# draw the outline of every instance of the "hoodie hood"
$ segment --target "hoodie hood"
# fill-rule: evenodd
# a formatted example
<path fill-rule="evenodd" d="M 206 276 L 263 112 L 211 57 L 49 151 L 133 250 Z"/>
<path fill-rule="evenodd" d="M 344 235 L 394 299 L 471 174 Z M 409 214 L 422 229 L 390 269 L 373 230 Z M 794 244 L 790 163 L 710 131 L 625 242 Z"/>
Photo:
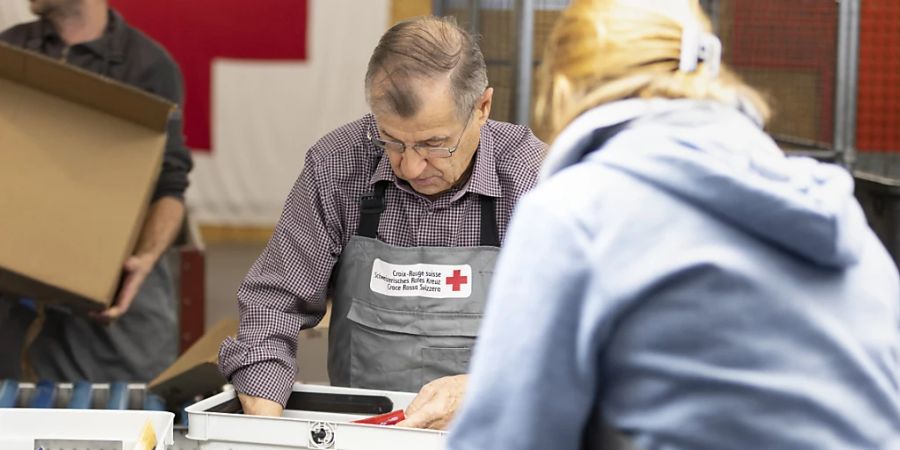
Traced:
<path fill-rule="evenodd" d="M 858 261 L 865 237 L 866 221 L 853 195 L 853 179 L 845 170 L 835 165 L 820 163 L 810 158 L 786 157 L 772 140 L 762 132 L 754 119 L 736 108 L 713 102 L 686 100 L 635 100 L 612 103 L 590 110 L 571 123 L 553 142 L 542 170 L 543 180 L 583 160 L 589 163 L 601 163 L 669 192 L 751 234 L 820 265 L 834 267 L 845 267 Z"/>

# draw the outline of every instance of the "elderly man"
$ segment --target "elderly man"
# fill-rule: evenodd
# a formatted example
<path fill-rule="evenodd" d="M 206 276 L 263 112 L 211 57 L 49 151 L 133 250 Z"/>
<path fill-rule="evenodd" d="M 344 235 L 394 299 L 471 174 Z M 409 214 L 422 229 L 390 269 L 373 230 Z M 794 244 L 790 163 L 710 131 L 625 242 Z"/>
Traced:
<path fill-rule="evenodd" d="M 191 155 L 183 144 L 180 112 L 169 121 L 168 139 L 161 171 L 138 243 L 132 255 L 124 264 L 123 283 L 113 306 L 95 315 L 91 320 L 59 311 L 48 311 L 42 330 L 32 345 L 30 362 L 38 377 L 62 381 L 82 379 L 94 381 L 148 381 L 172 363 L 177 355 L 178 339 L 176 297 L 173 281 L 163 255 L 172 243 L 180 228 L 184 215 L 183 195 L 188 183 L 187 175 L 192 166 Z M 181 74 L 176 64 L 159 45 L 131 26 L 103 0 L 30 0 L 31 11 L 41 18 L 37 21 L 19 25 L 0 33 L 0 41 L 30 50 L 132 85 L 180 104 L 182 99 Z M 24 335 L 24 329 L 36 314 L 24 305 L 0 304 L 0 350 L 7 355 L 18 354 Z M 0 377 L 18 377 L 19 357 L 9 357 L 0 362 Z"/>
<path fill-rule="evenodd" d="M 493 90 L 489 88 L 483 56 L 473 37 L 450 20 L 428 17 L 397 24 L 382 37 L 370 60 L 364 84 L 371 113 L 328 134 L 310 149 L 302 172 L 289 195 L 282 216 L 269 243 L 237 292 L 241 318 L 238 336 L 222 343 L 219 368 L 235 387 L 247 414 L 280 415 L 292 387 L 298 332 L 316 325 L 323 316 L 327 296 L 332 299 L 328 368 L 333 385 L 420 392 L 407 411 L 406 427 L 445 428 L 464 392 L 470 352 L 477 333 L 497 253 L 515 202 L 535 184 L 545 146 L 528 128 L 489 120 Z"/>

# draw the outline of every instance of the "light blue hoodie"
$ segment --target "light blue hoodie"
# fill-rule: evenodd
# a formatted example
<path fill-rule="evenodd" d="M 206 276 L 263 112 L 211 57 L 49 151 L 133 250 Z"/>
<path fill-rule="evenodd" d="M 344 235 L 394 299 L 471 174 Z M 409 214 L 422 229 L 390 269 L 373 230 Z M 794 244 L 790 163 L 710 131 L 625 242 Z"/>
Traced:
<path fill-rule="evenodd" d="M 867 224 L 853 193 L 852 178 L 842 169 L 808 159 L 784 157 L 774 143 L 745 115 L 725 105 L 684 100 L 628 100 L 599 107 L 581 116 L 561 134 L 550 151 L 541 183 L 517 206 L 495 274 L 463 408 L 452 427 L 449 449 L 570 449 L 595 447 L 602 421 L 627 434 L 640 449 L 900 449 L 900 290 L 896 266 Z M 598 143 L 605 130 L 624 122 L 628 126 L 603 143 Z"/>

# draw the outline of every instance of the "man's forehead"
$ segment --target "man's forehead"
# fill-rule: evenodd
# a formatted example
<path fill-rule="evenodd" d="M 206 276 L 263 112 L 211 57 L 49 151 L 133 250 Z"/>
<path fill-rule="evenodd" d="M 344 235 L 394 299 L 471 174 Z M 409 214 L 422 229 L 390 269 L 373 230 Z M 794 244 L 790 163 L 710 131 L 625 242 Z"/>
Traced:
<path fill-rule="evenodd" d="M 376 123 L 380 131 L 395 138 L 413 141 L 422 141 L 434 138 L 445 138 L 453 134 L 458 126 L 457 117 L 452 110 L 449 114 L 427 114 L 423 107 L 423 113 L 411 118 L 406 118 L 393 114 L 375 114 Z"/>
<path fill-rule="evenodd" d="M 415 77 L 399 77 L 387 78 L 383 75 L 376 76 L 373 83 L 370 87 L 369 98 L 372 104 L 372 108 L 376 110 L 381 109 L 389 111 L 396 111 L 398 106 L 414 105 L 410 110 L 418 114 L 423 108 L 434 109 L 432 108 L 444 109 L 456 107 L 452 90 L 450 80 L 444 77 L 433 78 Z"/>
<path fill-rule="evenodd" d="M 423 103 L 415 115 L 408 117 L 404 117 L 392 111 L 373 109 L 374 116 L 379 129 L 395 137 L 401 137 L 410 139 L 414 138 L 418 140 L 425 139 L 436 136 L 446 136 L 454 133 L 459 126 L 459 117 L 454 104 Z"/>

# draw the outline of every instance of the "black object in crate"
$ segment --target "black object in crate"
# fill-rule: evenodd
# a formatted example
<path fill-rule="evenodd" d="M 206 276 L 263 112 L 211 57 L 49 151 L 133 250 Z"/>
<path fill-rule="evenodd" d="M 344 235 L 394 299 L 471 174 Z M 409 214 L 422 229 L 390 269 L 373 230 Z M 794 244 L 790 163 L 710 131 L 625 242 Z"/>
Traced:
<path fill-rule="evenodd" d="M 854 176 L 856 184 L 855 193 L 866 215 L 868 222 L 893 257 L 895 263 L 900 268 L 900 180 L 861 171 L 855 171 Z"/>
<path fill-rule="evenodd" d="M 356 394 L 321 393 L 317 392 L 299 392 L 295 391 L 291 393 L 284 409 L 338 413 L 373 415 L 382 414 L 393 411 L 393 403 L 388 397 Z M 242 407 L 238 398 L 233 399 L 207 409 L 208 412 L 233 413 L 243 413 Z"/>

